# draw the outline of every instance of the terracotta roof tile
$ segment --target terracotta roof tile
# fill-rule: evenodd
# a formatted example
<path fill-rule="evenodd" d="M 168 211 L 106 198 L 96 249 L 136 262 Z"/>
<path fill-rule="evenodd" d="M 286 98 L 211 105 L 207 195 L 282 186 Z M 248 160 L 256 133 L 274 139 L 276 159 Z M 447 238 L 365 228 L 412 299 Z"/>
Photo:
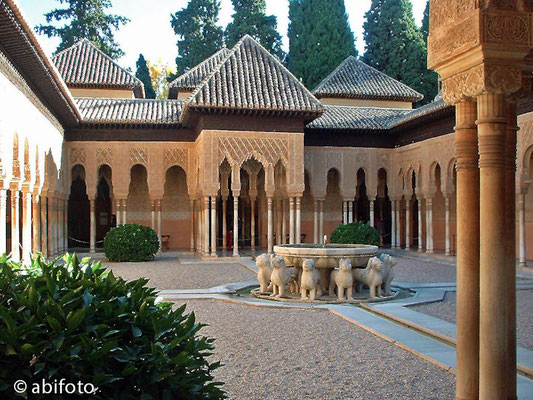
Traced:
<path fill-rule="evenodd" d="M 377 70 L 352 56 L 345 60 L 313 90 L 313 94 L 319 98 L 327 97 L 380 100 L 405 101 L 414 102 L 423 99 L 423 95 L 404 84 Z"/>
<path fill-rule="evenodd" d="M 108 56 L 95 47 L 93 43 L 86 39 L 83 39 L 72 46 L 56 54 L 53 58 L 53 60 L 66 83 L 70 86 L 114 88 L 133 90 L 137 98 L 144 98 L 144 87 L 141 81 L 128 71 L 121 67 Z"/>
<path fill-rule="evenodd" d="M 455 107 L 446 103 L 441 99 L 437 97 L 436 101 L 432 102 L 412 111 L 408 114 L 396 119 L 392 124 L 390 124 L 389 128 L 393 128 L 398 126 L 412 122 L 421 120 L 427 117 L 432 116 L 441 112 L 453 112 Z"/>

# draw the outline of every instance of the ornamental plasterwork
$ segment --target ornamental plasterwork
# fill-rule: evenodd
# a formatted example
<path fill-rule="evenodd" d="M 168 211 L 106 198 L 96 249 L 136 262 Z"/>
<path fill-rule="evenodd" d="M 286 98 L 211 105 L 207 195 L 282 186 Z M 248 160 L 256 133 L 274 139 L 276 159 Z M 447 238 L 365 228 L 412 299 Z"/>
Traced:
<path fill-rule="evenodd" d="M 313 157 L 311 152 L 307 151 L 304 155 L 304 165 L 306 170 L 310 171 L 312 168 L 313 161 Z"/>
<path fill-rule="evenodd" d="M 86 154 L 85 149 L 75 147 L 70 149 L 70 155 L 69 153 L 70 159 L 70 164 L 71 166 L 78 163 L 84 165 L 85 165 L 86 161 Z"/>
<path fill-rule="evenodd" d="M 130 151 L 130 160 L 132 165 L 137 164 L 142 164 L 146 166 L 148 163 L 148 157 L 146 149 L 140 148 L 131 148 Z"/>
<path fill-rule="evenodd" d="M 165 152 L 165 165 L 167 168 L 173 165 L 177 165 L 181 167 L 186 171 L 187 169 L 188 152 L 187 149 L 166 149 Z"/>
<path fill-rule="evenodd" d="M 245 161 L 253 157 L 251 156 L 263 158 L 257 160 L 263 163 L 266 162 L 274 167 L 280 159 L 287 165 L 288 153 L 288 144 L 286 139 L 262 138 L 225 137 L 224 137 L 219 137 L 219 165 L 223 160 L 225 156 L 230 163 L 240 165 Z"/>
<path fill-rule="evenodd" d="M 529 29 L 530 22 L 527 14 L 523 15 L 494 13 L 488 13 L 483 16 L 484 24 L 483 34 L 485 42 L 510 43 L 521 45 L 528 45 L 529 39 Z"/>
<path fill-rule="evenodd" d="M 457 21 L 461 16 L 465 15 L 475 9 L 476 5 L 476 0 L 431 0 L 431 6 L 430 23 L 433 31 L 434 30 L 442 26 L 451 24 Z"/>
<path fill-rule="evenodd" d="M 97 165 L 106 164 L 110 165 L 111 167 L 113 160 L 113 153 L 111 148 L 97 148 L 96 151 L 96 155 Z"/>
<path fill-rule="evenodd" d="M 340 172 L 344 171 L 343 170 L 343 153 L 339 151 L 329 151 L 326 155 L 326 172 L 330 170 L 331 168 L 335 168 Z"/>

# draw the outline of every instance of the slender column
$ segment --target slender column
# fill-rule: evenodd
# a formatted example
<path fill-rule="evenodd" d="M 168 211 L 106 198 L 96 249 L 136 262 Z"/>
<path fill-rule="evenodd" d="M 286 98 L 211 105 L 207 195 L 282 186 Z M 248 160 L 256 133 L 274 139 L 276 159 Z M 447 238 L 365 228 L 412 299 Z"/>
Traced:
<path fill-rule="evenodd" d="M 13 261 L 20 261 L 19 238 L 20 234 L 19 233 L 19 190 L 12 190 L 11 193 L 11 257 Z"/>
<path fill-rule="evenodd" d="M 194 253 L 195 245 L 195 238 L 194 233 L 195 223 L 194 219 L 195 215 L 195 203 L 194 199 L 191 199 L 190 202 L 190 251 Z"/>
<path fill-rule="evenodd" d="M 519 267 L 527 267 L 526 254 L 526 248 L 525 225 L 525 193 L 521 192 L 518 197 L 518 208 L 519 230 Z"/>
<path fill-rule="evenodd" d="M 48 257 L 48 228 L 47 217 L 48 201 L 47 197 L 41 195 L 41 213 L 40 217 L 41 221 L 41 233 L 40 231 L 41 239 L 40 237 L 41 243 L 41 251 L 44 257 Z"/>
<path fill-rule="evenodd" d="M 287 228 L 286 224 L 287 216 L 287 207 L 286 200 L 282 198 L 282 244 L 286 244 L 287 242 Z"/>
<path fill-rule="evenodd" d="M 480 271 L 479 258 L 479 183 L 477 131 L 475 123 L 477 114 L 476 105 L 473 101 L 462 101 L 456 105 L 456 118 L 455 137 L 457 160 L 457 370 L 456 399 L 478 400 L 479 382 L 479 275 Z"/>
<path fill-rule="evenodd" d="M 227 196 L 223 195 L 225 196 L 222 196 L 222 244 L 223 250 L 227 250 Z M 252 202 L 252 210 L 253 208 L 253 200 Z M 252 221 L 254 220 L 253 218 Z"/>
<path fill-rule="evenodd" d="M 200 197 L 197 201 L 196 219 L 197 223 L 196 236 L 196 251 L 200 253 L 201 255 L 202 251 L 202 242 L 203 244 L 202 237 L 202 200 Z"/>
<path fill-rule="evenodd" d="M 233 193 L 234 203 L 233 224 L 233 254 L 234 258 L 239 256 L 238 245 L 238 216 L 239 196 L 239 192 L 234 191 Z"/>
<path fill-rule="evenodd" d="M 151 226 L 153 230 L 157 233 L 156 226 L 156 200 L 151 200 Z"/>
<path fill-rule="evenodd" d="M 62 243 L 62 206 L 61 195 L 59 195 L 56 199 L 56 247 L 58 251 L 58 253 L 62 253 L 63 252 Z"/>
<path fill-rule="evenodd" d="M 268 254 L 272 254 L 273 248 L 273 219 L 272 204 L 273 202 L 272 197 L 268 197 L 267 200 L 267 217 L 268 221 L 267 234 L 267 248 Z"/>
<path fill-rule="evenodd" d="M 6 227 L 7 221 L 7 189 L 0 189 L 0 254 L 7 253 L 7 231 Z"/>
<path fill-rule="evenodd" d="M 445 255 L 450 255 L 451 253 L 450 238 L 450 199 L 447 195 L 445 198 Z"/>
<path fill-rule="evenodd" d="M 323 243 L 324 228 L 324 215 L 323 208 L 324 200 L 320 200 L 319 203 L 320 207 L 319 214 L 319 242 L 322 243 Z"/>
<path fill-rule="evenodd" d="M 433 227 L 432 200 L 433 199 L 430 198 L 426 199 L 426 208 L 427 208 L 426 212 L 427 216 L 426 237 L 426 252 L 428 253 L 432 253 L 434 252 L 433 243 Z"/>
<path fill-rule="evenodd" d="M 157 211 L 157 232 L 160 245 L 160 251 L 162 251 L 162 201 L 163 200 L 159 199 L 156 201 Z"/>
<path fill-rule="evenodd" d="M 31 216 L 32 206 L 32 196 L 31 192 L 25 191 L 23 193 L 23 230 L 22 235 L 23 261 L 28 264 L 31 260 L 32 248 Z"/>
<path fill-rule="evenodd" d="M 406 201 L 406 206 L 407 204 L 406 211 L 406 222 L 405 226 L 406 238 L 406 249 L 409 249 L 410 247 L 410 206 L 409 201 Z"/>
<path fill-rule="evenodd" d="M 394 249 L 396 248 L 396 202 L 397 201 L 393 200 L 391 201 L 391 205 L 392 211 L 391 209 L 392 216 L 391 214 L 392 219 L 391 228 L 391 248 Z"/>
<path fill-rule="evenodd" d="M 211 196 L 211 256 L 216 258 L 217 254 L 216 252 L 217 248 L 217 234 L 216 229 L 217 231 L 216 216 L 217 196 Z"/>
<path fill-rule="evenodd" d="M 295 206 L 294 201 L 294 197 L 290 197 L 289 200 L 289 232 L 290 230 L 289 237 L 289 244 L 295 244 L 295 225 L 294 221 L 295 217 L 294 206 Z"/>
<path fill-rule="evenodd" d="M 317 244 L 319 243 L 318 232 L 318 221 L 319 201 L 315 200 L 314 203 L 314 239 L 313 243 Z"/>
<path fill-rule="evenodd" d="M 276 242 L 279 246 L 282 243 L 281 240 L 282 235 L 281 230 L 282 221 L 281 220 L 281 199 L 277 199 L 276 202 Z"/>
<path fill-rule="evenodd" d="M 421 252 L 423 251 L 423 226 L 422 203 L 422 199 L 423 199 L 421 195 L 417 195 L 418 201 L 418 251 Z M 426 208 L 426 234 L 428 235 L 429 226 L 428 219 L 429 214 L 428 213 L 427 206 Z M 426 248 L 427 248 L 429 244 L 427 238 L 426 239 Z M 427 199 L 426 204 L 431 200 Z"/>
<path fill-rule="evenodd" d="M 369 200 L 370 216 L 370 226 L 374 227 L 375 223 L 374 211 L 375 203 L 375 199 L 371 199 Z"/>
<path fill-rule="evenodd" d="M 348 201 L 348 223 L 350 223 L 350 224 L 354 222 L 353 205 L 353 200 L 349 200 L 351 201 Z"/>
<path fill-rule="evenodd" d="M 342 222 L 345 226 L 348 222 L 348 208 L 347 201 L 343 201 L 343 213 Z"/>
<path fill-rule="evenodd" d="M 66 253 L 69 249 L 68 248 L 68 199 L 65 197 L 63 200 L 63 247 Z"/>
<path fill-rule="evenodd" d="M 202 237 L 203 241 L 202 252 L 204 256 L 209 256 L 209 250 L 210 252 L 209 245 L 210 245 L 209 238 L 210 237 L 209 232 L 209 219 L 210 219 L 209 215 L 210 201 L 209 196 L 204 196 L 203 203 L 202 229 Z"/>
<path fill-rule="evenodd" d="M 296 244 L 300 244 L 301 242 L 301 197 L 296 197 Z"/>
<path fill-rule="evenodd" d="M 255 223 L 256 219 L 255 214 L 255 208 L 256 198 L 257 197 L 253 196 L 250 198 L 251 206 L 251 251 L 255 253 L 255 244 L 256 240 L 255 231 Z"/>
<path fill-rule="evenodd" d="M 120 199 L 116 199 L 116 225 L 118 226 L 122 224 L 121 219 L 122 221 L 121 214 L 121 201 Z"/>
<path fill-rule="evenodd" d="M 401 200 L 397 200 L 396 203 L 397 212 L 396 213 L 396 240 L 397 246 L 396 246 L 399 250 L 401 247 L 401 214 L 400 216 L 401 210 Z"/>
<path fill-rule="evenodd" d="M 127 224 L 127 199 L 123 199 L 122 202 L 122 224 Z"/>
<path fill-rule="evenodd" d="M 93 253 L 95 252 L 96 229 L 95 210 L 95 199 L 91 197 L 90 202 L 90 252 Z"/>
<path fill-rule="evenodd" d="M 53 238 L 54 232 L 53 228 L 54 224 L 54 199 L 53 194 L 50 194 L 48 198 L 47 217 L 47 233 L 48 255 L 51 257 L 55 255 L 54 241 Z"/>
<path fill-rule="evenodd" d="M 480 331 L 480 386 L 480 399 L 507 399 L 509 392 L 506 370 L 509 366 L 507 362 L 508 352 L 508 324 L 505 318 L 508 308 L 508 276 L 504 246 L 506 240 L 505 217 L 505 196 L 501 196 L 505 186 L 505 166 L 506 106 L 505 97 L 501 94 L 486 93 L 478 97 L 478 125 L 480 165 Z"/>

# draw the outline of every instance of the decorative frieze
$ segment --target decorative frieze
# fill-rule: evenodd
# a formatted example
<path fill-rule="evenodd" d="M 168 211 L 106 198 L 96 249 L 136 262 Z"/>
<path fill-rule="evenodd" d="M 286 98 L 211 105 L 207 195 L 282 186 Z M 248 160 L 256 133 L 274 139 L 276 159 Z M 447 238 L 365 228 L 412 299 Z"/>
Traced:
<path fill-rule="evenodd" d="M 142 148 L 131 148 L 130 151 L 130 160 L 132 165 L 138 164 L 142 164 L 146 166 L 148 163 L 148 155 L 146 149 Z"/>
<path fill-rule="evenodd" d="M 108 164 L 106 165 L 112 166 L 113 160 L 113 153 L 111 148 L 107 147 L 105 148 L 97 148 L 96 151 L 96 155 L 97 165 Z"/>

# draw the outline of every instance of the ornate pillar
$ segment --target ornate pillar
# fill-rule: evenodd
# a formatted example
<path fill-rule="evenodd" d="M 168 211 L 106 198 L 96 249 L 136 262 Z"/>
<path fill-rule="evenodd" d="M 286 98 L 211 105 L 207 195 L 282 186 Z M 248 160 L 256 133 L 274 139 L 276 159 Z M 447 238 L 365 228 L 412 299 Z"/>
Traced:
<path fill-rule="evenodd" d="M 256 219 L 255 214 L 255 208 L 256 198 L 257 197 L 254 196 L 250 197 L 251 207 L 251 251 L 255 253 L 255 243 L 256 239 L 255 234 L 255 223 Z"/>
<path fill-rule="evenodd" d="M 314 239 L 313 243 L 316 244 L 320 243 L 319 242 L 318 231 L 318 219 L 319 205 L 319 201 L 315 200 L 314 201 Z"/>
<path fill-rule="evenodd" d="M 324 238 L 323 240 L 324 232 L 324 213 L 323 208 L 324 200 L 322 199 L 323 200 L 319 200 L 319 226 L 319 243 L 324 243 Z"/>
<path fill-rule="evenodd" d="M 32 249 L 32 234 L 31 230 L 32 226 L 31 220 L 32 202 L 32 193 L 27 190 L 23 192 L 23 205 L 22 209 L 23 215 L 22 214 L 23 220 L 22 243 L 23 254 L 22 257 L 24 262 L 28 265 L 31 261 Z"/>
<path fill-rule="evenodd" d="M 432 198 L 427 198 L 426 201 L 427 226 L 426 227 L 426 253 L 432 253 L 434 252 L 433 241 L 433 227 Z"/>
<path fill-rule="evenodd" d="M 210 201 L 209 196 L 204 196 L 203 203 L 203 217 L 202 230 L 203 244 L 202 248 L 204 256 L 209 256 L 210 246 L 209 237 L 210 239 L 209 230 L 209 215 Z"/>
<path fill-rule="evenodd" d="M 289 244 L 295 244 L 295 220 L 294 222 L 295 216 L 295 212 L 294 208 L 295 206 L 294 201 L 294 197 L 289 197 Z"/>
<path fill-rule="evenodd" d="M 54 208 L 55 206 L 54 201 L 53 192 L 49 194 L 48 198 L 47 221 L 47 233 L 48 251 L 48 255 L 52 258 L 55 254 L 54 239 L 54 223 L 55 225 Z"/>
<path fill-rule="evenodd" d="M 233 191 L 234 204 L 233 219 L 233 254 L 234 258 L 239 256 L 238 247 L 238 237 L 239 239 L 238 230 L 238 215 L 239 199 L 240 191 Z"/>
<path fill-rule="evenodd" d="M 41 244 L 41 252 L 45 258 L 48 257 L 48 226 L 47 219 L 48 201 L 47 196 L 41 195 L 41 203 L 40 216 L 41 224 L 40 222 L 41 228 L 40 236 Z"/>
<path fill-rule="evenodd" d="M 203 203 L 201 198 L 200 196 L 197 200 L 197 209 L 196 214 L 197 212 L 196 218 L 197 222 L 196 237 L 196 249 L 198 253 L 202 254 L 202 244 L 203 246 L 202 234 L 203 230 L 202 229 L 202 207 Z"/>
<path fill-rule="evenodd" d="M 272 206 L 273 200 L 271 196 L 267 197 L 267 220 L 268 218 L 267 225 L 268 223 L 267 230 L 267 248 L 268 254 L 272 254 L 273 248 L 273 217 Z"/>
<path fill-rule="evenodd" d="M 527 267 L 526 254 L 526 239 L 525 232 L 526 234 L 525 225 L 525 200 L 526 192 L 520 191 L 518 198 L 518 205 L 519 239 L 519 267 Z"/>
<path fill-rule="evenodd" d="M 300 244 L 301 242 L 301 196 L 296 197 L 296 244 Z"/>
<path fill-rule="evenodd" d="M 122 224 L 127 224 L 127 199 L 122 199 Z"/>
<path fill-rule="evenodd" d="M 450 226 L 450 200 L 449 196 L 446 196 L 445 199 L 445 255 L 451 255 Z"/>
<path fill-rule="evenodd" d="M 116 225 L 118 226 L 122 224 L 121 211 L 121 201 L 120 199 L 116 199 L 115 204 L 116 202 Z M 152 206 L 153 208 L 153 205 Z"/>
<path fill-rule="evenodd" d="M 63 247 L 66 253 L 69 249 L 68 248 L 68 197 L 64 197 L 63 200 Z"/>
<path fill-rule="evenodd" d="M 349 200 L 348 203 L 348 223 L 350 224 L 354 222 L 353 203 L 354 203 L 353 200 Z"/>
<path fill-rule="evenodd" d="M 345 226 L 348 222 L 348 205 L 346 200 L 343 200 L 343 213 L 342 222 Z"/>
<path fill-rule="evenodd" d="M 195 214 L 195 201 L 194 199 L 190 199 L 190 251 L 194 253 L 195 245 L 195 231 L 194 233 L 195 227 L 195 218 L 194 220 Z"/>
<path fill-rule="evenodd" d="M 405 231 L 405 248 L 407 251 L 410 247 L 410 200 L 406 198 L 406 210 Z"/>
<path fill-rule="evenodd" d="M 153 230 L 157 233 L 156 224 L 156 200 L 151 199 L 151 226 Z"/>
<path fill-rule="evenodd" d="M 95 252 L 96 230 L 95 208 L 95 200 L 94 198 L 90 198 L 90 252 L 93 253 Z"/>
<path fill-rule="evenodd" d="M 217 196 L 211 196 L 211 256 L 216 258 L 217 254 L 216 252 L 217 248 L 217 235 L 216 212 L 216 206 Z"/>
<path fill-rule="evenodd" d="M 287 213 L 287 207 L 286 200 L 282 198 L 282 244 L 287 244 L 287 231 L 286 227 Z"/>
<path fill-rule="evenodd" d="M 391 220 L 392 218 L 391 225 L 391 248 L 394 249 L 396 248 L 396 200 L 392 199 L 391 202 L 391 209 L 392 207 L 391 214 Z"/>
<path fill-rule="evenodd" d="M 12 189 L 11 192 L 11 257 L 13 261 L 20 261 L 20 252 L 19 245 L 20 247 L 19 238 L 20 235 L 19 230 L 19 197 L 20 193 L 18 189 Z"/>
<path fill-rule="evenodd" d="M 281 199 L 277 198 L 279 199 L 276 199 L 276 244 L 280 245 L 281 243 L 282 245 L 281 238 L 282 236 L 281 231 L 281 227 L 282 223 L 281 218 Z"/>
<path fill-rule="evenodd" d="M 418 251 L 421 252 L 423 251 L 423 228 L 422 203 L 423 197 L 419 194 L 417 195 L 418 205 Z M 428 232 L 429 228 L 428 217 L 429 215 L 427 209 L 426 212 L 426 233 Z M 427 239 L 426 242 L 426 249 L 428 245 Z M 426 204 L 428 204 L 428 200 L 426 200 Z"/>
<path fill-rule="evenodd" d="M 157 212 L 157 232 L 160 245 L 160 251 L 162 251 L 162 202 L 161 198 L 156 200 Z"/>
<path fill-rule="evenodd" d="M 222 195 L 222 243 L 223 250 L 224 252 L 227 248 L 227 202 L 228 196 L 226 195 Z M 252 202 L 252 211 L 254 206 L 253 201 Z M 254 221 L 254 219 L 251 220 Z"/>
<path fill-rule="evenodd" d="M 372 199 L 369 199 L 370 217 L 370 226 L 374 227 L 375 223 L 374 211 L 375 203 L 375 198 L 371 198 Z"/>
<path fill-rule="evenodd" d="M 0 254 L 7 253 L 7 231 L 6 227 L 7 221 L 7 190 L 2 188 L 0 191 Z"/>

